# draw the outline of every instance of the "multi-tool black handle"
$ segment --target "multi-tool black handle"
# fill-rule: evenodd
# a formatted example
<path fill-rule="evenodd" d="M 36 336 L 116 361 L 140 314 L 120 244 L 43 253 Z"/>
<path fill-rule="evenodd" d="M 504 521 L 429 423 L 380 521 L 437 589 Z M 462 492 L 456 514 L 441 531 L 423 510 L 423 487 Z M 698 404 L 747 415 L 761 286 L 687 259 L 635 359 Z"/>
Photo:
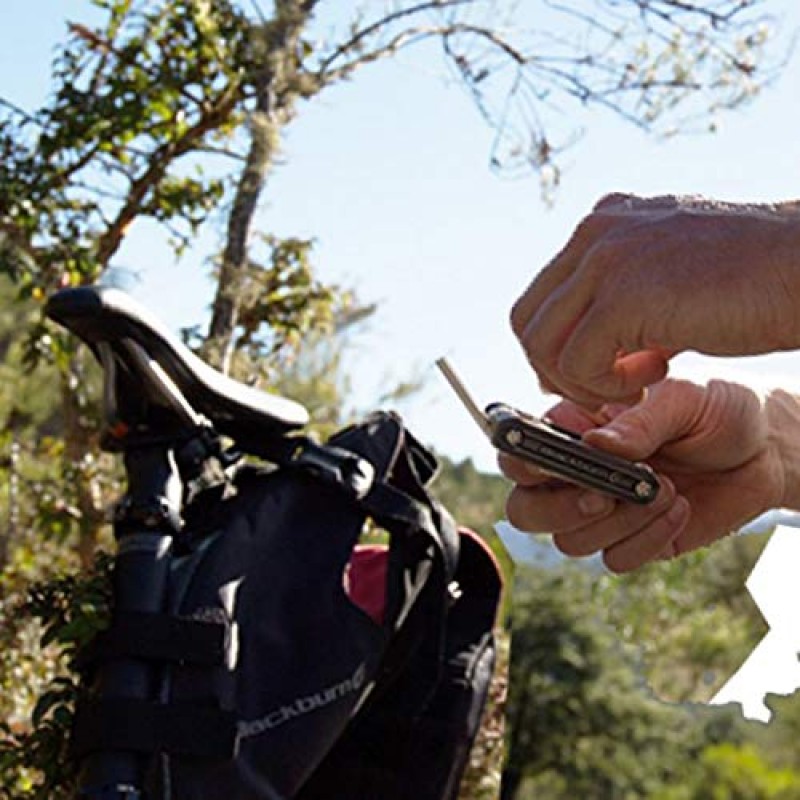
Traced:
<path fill-rule="evenodd" d="M 594 489 L 620 499 L 645 505 L 655 500 L 659 490 L 659 482 L 653 470 L 647 465 L 626 460 L 587 445 L 575 434 L 538 418 L 532 417 L 502 403 L 494 403 L 486 408 L 486 416 L 491 432 L 491 441 L 496 448 L 534 464 L 548 474 L 588 488 Z"/>

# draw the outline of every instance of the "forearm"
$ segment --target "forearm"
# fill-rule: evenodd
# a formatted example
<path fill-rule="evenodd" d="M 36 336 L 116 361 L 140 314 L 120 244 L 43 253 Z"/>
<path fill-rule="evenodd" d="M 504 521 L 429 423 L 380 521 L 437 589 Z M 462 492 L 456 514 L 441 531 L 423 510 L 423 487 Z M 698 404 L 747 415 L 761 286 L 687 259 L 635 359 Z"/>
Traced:
<path fill-rule="evenodd" d="M 768 425 L 770 449 L 777 454 L 779 484 L 776 494 L 778 498 L 777 506 L 791 509 L 800 510 L 800 395 L 777 389 L 767 393 L 764 407 Z"/>

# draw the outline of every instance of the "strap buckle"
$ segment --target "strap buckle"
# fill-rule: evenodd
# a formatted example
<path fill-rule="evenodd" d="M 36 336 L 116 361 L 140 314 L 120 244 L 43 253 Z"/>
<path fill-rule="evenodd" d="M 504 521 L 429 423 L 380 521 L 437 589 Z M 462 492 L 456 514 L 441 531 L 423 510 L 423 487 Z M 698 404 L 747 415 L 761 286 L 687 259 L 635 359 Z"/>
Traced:
<path fill-rule="evenodd" d="M 319 479 L 346 489 L 354 498 L 360 500 L 370 492 L 375 479 L 375 469 L 370 462 L 349 451 L 333 446 L 321 446 L 306 438 L 293 450 L 290 459 L 291 465 L 302 469 Z"/>

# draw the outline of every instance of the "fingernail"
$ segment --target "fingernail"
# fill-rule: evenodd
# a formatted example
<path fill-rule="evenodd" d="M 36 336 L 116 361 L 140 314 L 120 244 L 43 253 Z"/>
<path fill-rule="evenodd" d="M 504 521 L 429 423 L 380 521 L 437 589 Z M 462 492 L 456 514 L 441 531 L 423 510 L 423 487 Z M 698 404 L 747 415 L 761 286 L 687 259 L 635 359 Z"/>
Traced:
<path fill-rule="evenodd" d="M 689 507 L 688 502 L 685 498 L 679 497 L 666 515 L 666 519 L 669 523 L 674 524 L 680 523 L 687 514 Z"/>
<path fill-rule="evenodd" d="M 592 430 L 592 434 L 593 438 L 599 438 L 611 443 L 620 443 L 624 440 L 621 434 L 618 430 L 611 428 L 600 428 Z"/>
<path fill-rule="evenodd" d="M 578 507 L 583 514 L 587 516 L 595 516 L 610 510 L 614 502 L 609 498 L 594 492 L 585 492 L 580 495 L 577 502 Z"/>
<path fill-rule="evenodd" d="M 519 463 L 528 474 L 532 476 L 537 478 L 541 478 L 544 473 L 543 470 L 534 464 L 524 461 L 520 461 Z"/>

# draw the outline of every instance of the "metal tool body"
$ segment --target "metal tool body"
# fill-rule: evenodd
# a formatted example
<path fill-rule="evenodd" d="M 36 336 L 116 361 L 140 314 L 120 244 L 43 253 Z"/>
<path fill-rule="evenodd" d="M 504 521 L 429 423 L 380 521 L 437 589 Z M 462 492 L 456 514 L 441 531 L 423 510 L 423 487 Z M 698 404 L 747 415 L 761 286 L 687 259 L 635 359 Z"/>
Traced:
<path fill-rule="evenodd" d="M 659 482 L 653 470 L 645 464 L 629 461 L 585 444 L 579 435 L 502 403 L 492 403 L 482 412 L 444 358 L 440 359 L 437 364 L 458 396 L 497 449 L 534 464 L 545 473 L 581 486 L 593 489 L 622 500 L 644 505 L 655 500 L 659 490 Z"/>
<path fill-rule="evenodd" d="M 577 435 L 500 403 L 495 403 L 486 408 L 486 414 L 492 430 L 491 441 L 498 449 L 530 462 L 549 474 L 608 494 L 623 500 L 643 504 L 653 501 L 658 493 L 659 485 L 656 476 L 648 466 L 623 459 L 587 445 Z"/>

